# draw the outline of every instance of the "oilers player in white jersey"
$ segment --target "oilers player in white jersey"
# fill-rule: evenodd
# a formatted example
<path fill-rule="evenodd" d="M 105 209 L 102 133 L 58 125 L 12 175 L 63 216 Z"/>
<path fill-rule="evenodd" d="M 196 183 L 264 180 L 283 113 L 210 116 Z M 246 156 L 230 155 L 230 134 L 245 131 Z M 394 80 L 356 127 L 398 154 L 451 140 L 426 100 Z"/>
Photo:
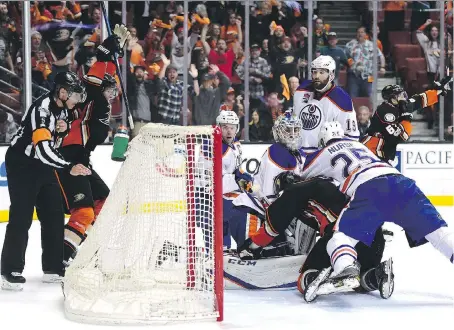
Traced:
<path fill-rule="evenodd" d="M 340 190 L 350 196 L 350 201 L 342 211 L 336 224 L 334 236 L 327 243 L 327 252 L 330 257 L 332 267 L 324 270 L 306 287 L 305 296 L 306 302 L 315 299 L 321 287 L 324 283 L 338 279 L 349 279 L 359 282 L 359 268 L 355 246 L 359 241 L 370 246 L 377 230 L 386 221 L 392 222 L 402 227 L 413 242 L 415 246 L 429 242 L 452 262 L 454 262 L 454 232 L 448 229 L 447 225 L 435 208 L 417 186 L 414 181 L 400 174 L 397 170 L 387 163 L 383 162 L 361 143 L 345 139 L 343 130 L 339 122 L 324 123 L 319 135 L 319 144 L 321 148 L 316 152 L 309 155 L 305 161 L 302 177 L 307 178 L 323 175 L 334 179 L 340 183 Z M 389 272 L 389 276 L 384 278 L 385 283 L 381 283 L 382 291 L 386 291 L 390 295 L 394 288 L 393 274 Z"/>
<path fill-rule="evenodd" d="M 254 176 L 254 193 L 250 190 L 241 194 L 232 202 L 235 207 L 229 215 L 224 214 L 229 217 L 230 229 L 233 237 L 240 248 L 248 238 L 256 234 L 265 222 L 265 218 L 266 208 L 276 199 L 277 195 L 274 186 L 274 181 L 277 176 L 284 172 L 296 170 L 303 165 L 303 158 L 299 150 L 301 146 L 300 140 L 301 121 L 294 116 L 289 112 L 285 114 L 277 118 L 272 130 L 274 138 L 276 142 L 270 146 L 261 158 L 260 166 L 257 172 Z M 267 238 L 267 242 L 262 244 L 262 246 L 267 245 L 276 237 L 280 234 L 275 231 L 271 230 Z M 246 250 L 243 253 L 248 254 Z"/>
<path fill-rule="evenodd" d="M 249 190 L 254 178 L 249 174 L 241 170 L 242 159 L 241 144 L 235 137 L 239 130 L 239 119 L 235 112 L 231 111 L 221 111 L 216 120 L 217 125 L 221 128 L 222 134 L 222 164 L 223 186 L 223 207 L 224 213 L 229 213 L 229 210 L 233 207 L 232 202 L 239 194 L 243 190 Z M 230 248 L 231 244 L 231 239 L 229 225 L 227 221 L 224 221 L 224 247 Z M 227 220 L 227 216 L 223 218 Z"/>
<path fill-rule="evenodd" d="M 301 133 L 302 139 L 302 147 L 305 152 L 312 152 L 318 149 L 318 135 L 322 126 L 326 122 L 336 121 L 340 122 L 344 130 L 346 137 L 354 140 L 358 140 L 360 135 L 358 127 L 355 113 L 351 97 L 341 88 L 334 84 L 336 64 L 332 57 L 322 55 L 313 60 L 311 64 L 311 68 L 312 80 L 306 80 L 300 85 L 294 94 L 293 99 L 293 113 L 300 118 L 303 124 Z"/>

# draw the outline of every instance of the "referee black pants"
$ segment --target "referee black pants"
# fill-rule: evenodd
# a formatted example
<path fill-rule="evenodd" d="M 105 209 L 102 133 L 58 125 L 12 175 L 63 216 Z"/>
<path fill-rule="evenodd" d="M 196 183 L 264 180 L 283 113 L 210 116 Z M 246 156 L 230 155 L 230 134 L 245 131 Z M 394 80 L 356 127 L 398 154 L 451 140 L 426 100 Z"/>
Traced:
<path fill-rule="evenodd" d="M 30 158 L 21 152 L 10 147 L 7 152 L 5 158 L 8 186 L 11 204 L 8 224 L 6 230 L 5 238 L 1 256 L 1 274 L 16 272 L 22 273 L 25 265 L 25 254 L 28 242 L 28 232 L 32 222 L 33 213 L 35 205 L 41 225 L 42 270 L 47 273 L 54 273 L 63 275 L 63 269 L 64 214 L 63 210 L 61 192 L 53 168 L 35 159 Z"/>

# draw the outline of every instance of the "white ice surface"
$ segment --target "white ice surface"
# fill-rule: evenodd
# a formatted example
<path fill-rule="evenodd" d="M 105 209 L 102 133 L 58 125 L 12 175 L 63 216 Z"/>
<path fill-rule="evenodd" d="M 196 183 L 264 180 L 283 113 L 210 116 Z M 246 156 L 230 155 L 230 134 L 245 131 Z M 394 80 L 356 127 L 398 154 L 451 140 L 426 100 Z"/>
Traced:
<path fill-rule="evenodd" d="M 396 237 L 384 254 L 393 256 L 395 265 L 396 285 L 394 295 L 388 300 L 381 299 L 378 293 L 360 295 L 355 293 L 341 294 L 322 297 L 312 304 L 305 303 L 297 291 L 225 291 L 225 320 L 221 324 L 212 322 L 166 325 L 161 327 L 168 329 L 264 329 L 295 330 L 322 329 L 338 330 L 343 329 L 395 329 L 406 330 L 423 329 L 427 330 L 444 329 L 454 329 L 454 266 L 437 251 L 427 244 L 419 248 L 409 249 L 402 231 L 395 231 Z M 41 262 L 40 229 L 38 222 L 34 222 L 30 231 L 30 238 L 26 258 L 26 267 L 24 272 L 27 282 L 23 292 L 14 292 L 0 291 L 0 329 L 28 329 L 36 328 L 65 330 L 76 329 L 96 329 L 108 327 L 75 323 L 68 320 L 64 317 L 62 292 L 59 285 L 41 283 Z M 454 208 L 440 208 L 441 213 L 450 226 L 454 227 Z M 0 227 L 0 246 L 2 246 L 6 224 L 2 223 Z M 123 325 L 121 329 L 138 328 Z"/>

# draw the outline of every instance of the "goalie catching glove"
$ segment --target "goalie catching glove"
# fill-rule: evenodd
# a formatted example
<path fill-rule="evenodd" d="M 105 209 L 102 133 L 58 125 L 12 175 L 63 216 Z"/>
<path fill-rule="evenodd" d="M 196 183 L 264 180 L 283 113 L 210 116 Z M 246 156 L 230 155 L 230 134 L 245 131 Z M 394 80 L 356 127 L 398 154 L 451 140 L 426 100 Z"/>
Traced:
<path fill-rule="evenodd" d="M 101 45 L 97 47 L 96 56 L 97 60 L 101 62 L 106 62 L 114 60 L 114 56 L 116 53 L 118 57 L 122 57 L 124 54 L 123 49 L 126 41 L 130 33 L 127 29 L 125 25 L 120 25 L 116 24 L 113 34 L 106 38 Z"/>

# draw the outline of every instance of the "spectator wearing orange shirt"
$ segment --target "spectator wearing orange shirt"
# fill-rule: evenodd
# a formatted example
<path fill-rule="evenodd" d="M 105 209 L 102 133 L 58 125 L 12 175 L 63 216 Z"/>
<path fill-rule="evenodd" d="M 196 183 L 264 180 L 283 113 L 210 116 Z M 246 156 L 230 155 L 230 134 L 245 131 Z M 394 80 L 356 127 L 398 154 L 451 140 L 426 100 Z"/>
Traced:
<path fill-rule="evenodd" d="M 232 49 L 238 40 L 241 44 L 240 36 L 242 40 L 241 21 L 241 17 L 238 18 L 235 13 L 231 13 L 229 16 L 229 24 L 226 25 L 221 27 L 221 29 L 220 38 L 225 40 L 225 41 L 227 45 L 228 49 Z"/>

